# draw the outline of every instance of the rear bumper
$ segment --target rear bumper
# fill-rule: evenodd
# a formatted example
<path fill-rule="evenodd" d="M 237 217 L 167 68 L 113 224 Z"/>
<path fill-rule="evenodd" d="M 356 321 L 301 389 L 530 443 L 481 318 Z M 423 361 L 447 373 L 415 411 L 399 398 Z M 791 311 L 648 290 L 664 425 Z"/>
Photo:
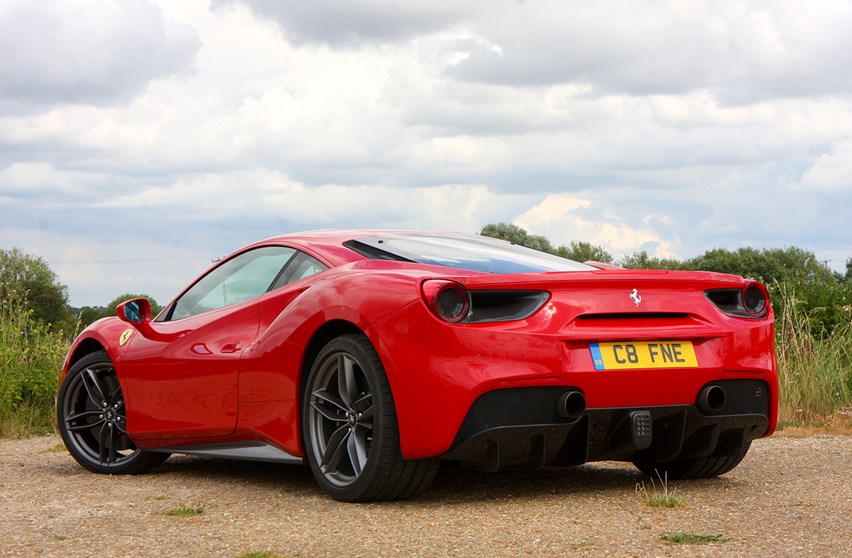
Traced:
<path fill-rule="evenodd" d="M 701 410 L 697 404 L 628 408 L 602 408 L 588 410 L 577 418 L 562 417 L 557 412 L 557 403 L 561 394 L 573 388 L 557 387 L 513 388 L 489 392 L 478 398 L 469 411 L 450 449 L 441 457 L 491 472 L 506 466 L 542 467 L 548 465 L 576 465 L 591 461 L 611 460 L 634 461 L 658 461 L 732 455 L 736 454 L 745 442 L 762 436 L 769 430 L 770 386 L 763 380 L 740 379 L 719 381 L 708 384 L 724 389 L 725 401 L 714 410 Z"/>

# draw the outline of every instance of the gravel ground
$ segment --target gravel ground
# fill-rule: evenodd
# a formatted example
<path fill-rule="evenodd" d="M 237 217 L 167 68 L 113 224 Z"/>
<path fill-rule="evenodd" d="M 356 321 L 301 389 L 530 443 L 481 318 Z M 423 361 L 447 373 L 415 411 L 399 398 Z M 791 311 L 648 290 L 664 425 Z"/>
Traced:
<path fill-rule="evenodd" d="M 374 504 L 341 504 L 328 499 L 318 490 L 307 468 L 175 456 L 151 474 L 129 477 L 94 475 L 77 466 L 55 436 L 0 441 L 0 556 L 195 556 L 236 558 L 254 549 L 282 556 L 636 556 L 844 556 L 852 550 L 852 436 L 775 437 L 756 441 L 742 465 L 723 477 L 709 480 L 669 483 L 688 504 L 680 508 L 650 508 L 641 501 L 634 489 L 643 479 L 630 465 L 606 462 L 569 469 L 489 474 L 442 469 L 430 491 L 414 501 Z M 662 541 L 659 535 L 680 532 L 725 536 L 730 540 L 702 545 L 678 545 Z M 202 515 L 169 517 L 163 513 L 181 506 L 204 506 Z"/>

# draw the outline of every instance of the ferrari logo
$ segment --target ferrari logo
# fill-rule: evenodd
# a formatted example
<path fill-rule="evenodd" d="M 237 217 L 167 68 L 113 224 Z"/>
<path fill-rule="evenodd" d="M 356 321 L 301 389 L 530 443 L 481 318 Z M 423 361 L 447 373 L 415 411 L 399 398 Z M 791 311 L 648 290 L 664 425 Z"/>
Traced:
<path fill-rule="evenodd" d="M 630 298 L 634 303 L 636 307 L 638 307 L 642 301 L 642 297 L 638 294 L 638 291 L 635 287 L 630 294 Z"/>
<path fill-rule="evenodd" d="M 127 329 L 122 332 L 119 339 L 119 345 L 122 346 L 129 340 L 132 335 L 133 335 L 134 331 L 133 329 Z"/>

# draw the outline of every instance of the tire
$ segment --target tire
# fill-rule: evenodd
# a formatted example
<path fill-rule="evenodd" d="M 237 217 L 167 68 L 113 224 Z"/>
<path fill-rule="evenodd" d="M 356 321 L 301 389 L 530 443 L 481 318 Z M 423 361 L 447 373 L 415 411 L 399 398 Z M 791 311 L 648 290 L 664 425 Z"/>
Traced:
<path fill-rule="evenodd" d="M 126 410 L 123 395 L 112 363 L 106 351 L 98 351 L 82 358 L 71 367 L 61 386 L 57 402 L 58 427 L 65 446 L 78 463 L 92 472 L 106 474 L 139 474 L 158 466 L 169 457 L 169 453 L 153 453 L 140 450 L 135 446 L 126 433 Z"/>
<path fill-rule="evenodd" d="M 732 455 L 679 460 L 664 462 L 634 462 L 635 466 L 643 473 L 653 478 L 666 476 L 670 479 L 687 479 L 710 478 L 724 474 L 735 468 L 745 457 L 751 445 L 751 441 L 745 441 L 738 452 Z"/>
<path fill-rule="evenodd" d="M 302 398 L 302 430 L 306 456 L 314 476 L 323 490 L 337 501 L 356 502 L 404 499 L 419 493 L 430 486 L 438 467 L 438 459 L 405 460 L 401 453 L 395 407 L 390 387 L 381 362 L 370 341 L 362 334 L 350 334 L 335 338 L 320 351 L 313 364 Z"/>

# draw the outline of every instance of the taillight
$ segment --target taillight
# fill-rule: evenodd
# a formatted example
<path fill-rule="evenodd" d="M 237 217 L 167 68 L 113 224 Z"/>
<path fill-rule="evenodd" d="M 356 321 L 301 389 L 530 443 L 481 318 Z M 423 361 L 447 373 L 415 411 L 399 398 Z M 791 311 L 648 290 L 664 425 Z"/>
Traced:
<path fill-rule="evenodd" d="M 440 279 L 429 279 L 422 284 L 422 297 L 432 313 L 442 320 L 451 323 L 483 323 L 513 321 L 526 319 L 539 310 L 550 299 L 550 293 L 545 291 L 480 289 L 476 290 L 468 290 L 460 284 L 452 281 Z"/>
<path fill-rule="evenodd" d="M 462 285 L 451 281 L 443 280 L 430 280 L 423 283 L 422 287 L 423 297 L 431 311 L 438 317 L 446 322 L 457 323 L 466 317 L 470 308 L 470 299 L 467 292 Z"/>
<path fill-rule="evenodd" d="M 763 290 L 755 284 L 752 284 L 744 289 L 742 297 L 745 309 L 751 314 L 757 317 L 764 315 L 766 311 L 767 301 Z"/>
<path fill-rule="evenodd" d="M 765 288 L 758 282 L 749 281 L 743 289 L 714 289 L 705 291 L 706 297 L 723 312 L 731 317 L 762 318 L 767 315 L 769 306 L 768 294 Z"/>

